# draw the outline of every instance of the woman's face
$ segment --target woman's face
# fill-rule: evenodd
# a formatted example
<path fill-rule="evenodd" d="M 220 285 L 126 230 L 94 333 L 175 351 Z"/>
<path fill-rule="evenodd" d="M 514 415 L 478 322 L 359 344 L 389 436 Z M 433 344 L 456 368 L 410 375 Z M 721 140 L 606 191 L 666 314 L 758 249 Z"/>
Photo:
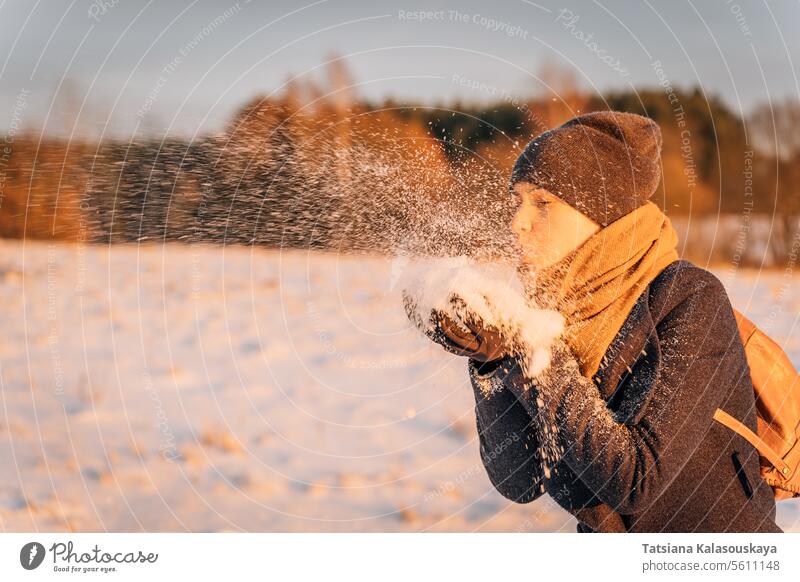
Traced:
<path fill-rule="evenodd" d="M 512 223 L 512 230 L 516 234 L 521 252 L 521 261 L 527 266 L 534 269 L 544 268 L 557 262 L 579 246 L 600 229 L 599 225 L 577 210 L 546 190 L 527 183 L 515 184 L 514 191 L 519 204 Z"/>

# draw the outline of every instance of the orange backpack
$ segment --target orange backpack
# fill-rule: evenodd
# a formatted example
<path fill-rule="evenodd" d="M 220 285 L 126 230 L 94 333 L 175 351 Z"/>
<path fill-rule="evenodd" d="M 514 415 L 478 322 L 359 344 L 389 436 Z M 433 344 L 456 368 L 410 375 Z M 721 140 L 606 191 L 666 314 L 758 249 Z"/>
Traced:
<path fill-rule="evenodd" d="M 741 338 L 744 345 L 752 382 L 754 387 L 757 413 L 757 434 L 735 418 L 718 408 L 713 418 L 743 437 L 757 449 L 760 455 L 761 476 L 773 489 L 776 500 L 788 499 L 800 496 L 800 377 L 787 356 L 780 346 L 761 331 L 746 317 L 734 310 Z"/>

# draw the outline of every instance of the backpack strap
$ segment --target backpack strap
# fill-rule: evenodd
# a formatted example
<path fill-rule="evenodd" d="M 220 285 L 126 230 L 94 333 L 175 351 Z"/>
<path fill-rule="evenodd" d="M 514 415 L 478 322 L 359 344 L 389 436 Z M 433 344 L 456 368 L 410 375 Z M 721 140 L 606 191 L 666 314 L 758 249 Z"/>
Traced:
<path fill-rule="evenodd" d="M 791 472 L 791 468 L 772 448 L 755 433 L 738 420 L 721 409 L 717 408 L 713 416 L 714 419 L 741 436 L 757 449 L 762 456 L 766 457 L 784 478 L 788 478 Z"/>

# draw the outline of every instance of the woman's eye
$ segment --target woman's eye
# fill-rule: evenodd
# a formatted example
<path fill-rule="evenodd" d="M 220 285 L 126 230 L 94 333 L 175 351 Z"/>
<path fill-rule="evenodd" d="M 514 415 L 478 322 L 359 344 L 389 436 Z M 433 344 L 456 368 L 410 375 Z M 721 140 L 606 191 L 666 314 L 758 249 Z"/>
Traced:
<path fill-rule="evenodd" d="M 538 201 L 536 204 L 538 208 L 543 208 L 549 205 L 551 203 L 548 201 L 544 200 L 542 201 Z"/>

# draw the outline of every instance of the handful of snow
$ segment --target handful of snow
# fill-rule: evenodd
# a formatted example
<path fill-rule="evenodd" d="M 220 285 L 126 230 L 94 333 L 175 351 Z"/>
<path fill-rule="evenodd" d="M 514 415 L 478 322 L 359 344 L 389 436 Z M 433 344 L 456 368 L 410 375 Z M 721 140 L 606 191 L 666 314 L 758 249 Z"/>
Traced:
<path fill-rule="evenodd" d="M 564 331 L 564 318 L 556 311 L 538 308 L 525 298 L 520 281 L 514 267 L 493 263 L 478 263 L 466 257 L 419 261 L 407 267 L 402 277 L 404 293 L 410 301 L 414 322 L 421 331 L 433 332 L 436 323 L 434 314 L 438 311 L 447 315 L 458 325 L 464 325 L 467 320 L 499 331 L 509 352 L 516 356 L 526 376 L 534 379 L 550 365 L 550 346 Z"/>

